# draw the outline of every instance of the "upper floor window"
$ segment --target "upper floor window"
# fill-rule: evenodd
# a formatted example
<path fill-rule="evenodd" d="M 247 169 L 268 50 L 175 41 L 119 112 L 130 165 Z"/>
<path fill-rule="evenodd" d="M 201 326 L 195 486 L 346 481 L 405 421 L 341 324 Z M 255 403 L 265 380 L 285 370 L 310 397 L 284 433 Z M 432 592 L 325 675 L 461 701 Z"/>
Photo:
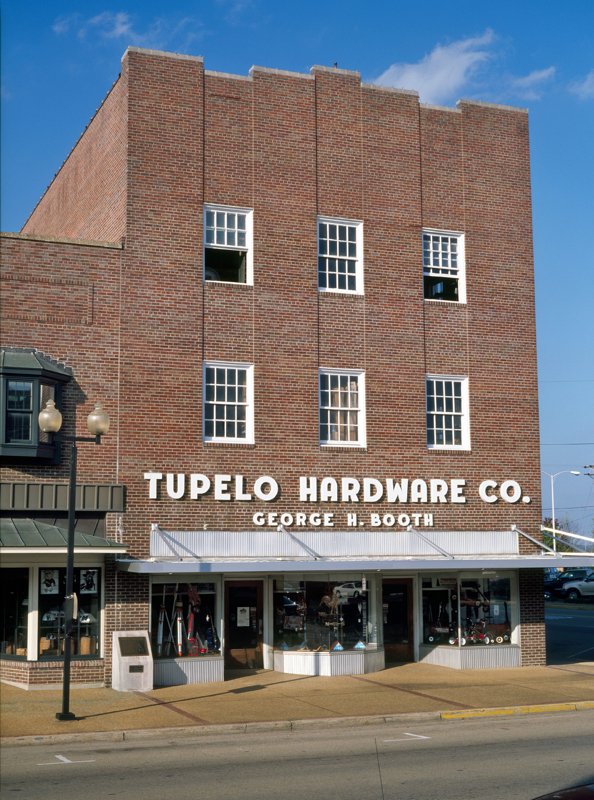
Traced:
<path fill-rule="evenodd" d="M 470 443 L 468 413 L 468 378 L 439 376 L 427 376 L 426 383 L 426 407 L 427 445 L 428 449 L 441 448 L 448 448 L 469 449 Z"/>
<path fill-rule="evenodd" d="M 465 269 L 464 235 L 460 233 L 427 230 L 423 230 L 423 261 L 424 299 L 459 302 L 466 302 Z"/>
<path fill-rule="evenodd" d="M 252 210 L 210 205 L 204 205 L 204 280 L 218 281 L 249 284 L 253 283 L 252 270 Z"/>
<path fill-rule="evenodd" d="M 203 383 L 203 441 L 216 441 L 252 443 L 254 439 L 253 394 L 253 365 L 240 363 L 206 362 L 204 366 Z"/>
<path fill-rule="evenodd" d="M 362 258 L 362 226 L 361 222 L 318 217 L 318 290 L 363 294 Z"/>
<path fill-rule="evenodd" d="M 320 445 L 365 446 L 365 399 L 364 382 L 365 376 L 363 371 L 329 370 L 319 370 L 319 395 Z"/>
<path fill-rule="evenodd" d="M 51 434 L 40 431 L 38 423 L 38 413 L 45 408 L 48 400 L 53 400 L 60 410 L 63 383 L 71 379 L 71 373 L 61 364 L 31 349 L 19 348 L 3 348 L 0 353 L 0 456 L 12 458 L 37 458 L 59 462 L 61 453 L 60 446 L 53 443 Z"/>

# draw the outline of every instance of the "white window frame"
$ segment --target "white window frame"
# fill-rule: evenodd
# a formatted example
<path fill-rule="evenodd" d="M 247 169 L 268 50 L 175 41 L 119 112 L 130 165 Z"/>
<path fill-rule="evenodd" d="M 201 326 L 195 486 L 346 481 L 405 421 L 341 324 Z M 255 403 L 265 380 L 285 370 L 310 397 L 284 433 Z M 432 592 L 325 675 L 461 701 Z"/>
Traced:
<path fill-rule="evenodd" d="M 353 220 L 342 218 L 323 216 L 318 216 L 316 224 L 317 256 L 317 279 L 318 291 L 322 292 L 363 295 L 364 293 L 363 278 L 363 222 L 358 220 Z M 332 258 L 335 256 L 328 254 L 320 253 L 320 224 L 343 226 L 347 226 L 355 228 L 356 258 L 349 258 L 348 255 L 341 257 L 336 254 L 336 260 L 340 260 L 355 261 L 355 289 L 320 287 L 320 279 L 319 258 Z"/>
<path fill-rule="evenodd" d="M 245 444 L 254 444 L 254 364 L 239 362 L 205 361 L 203 364 L 202 400 L 202 441 L 207 442 L 221 442 Z M 246 437 L 237 437 L 217 436 L 215 432 L 213 436 L 206 436 L 206 406 L 208 402 L 206 395 L 206 372 L 207 368 L 220 369 L 246 369 L 246 399 L 245 403 L 246 413 Z M 218 404 L 227 405 L 227 402 Z"/>
<path fill-rule="evenodd" d="M 423 228 L 421 244 L 423 269 L 423 284 L 425 276 L 429 276 L 437 277 L 442 274 L 443 277 L 456 278 L 458 282 L 458 300 L 447 300 L 436 298 L 423 298 L 428 302 L 466 304 L 466 273 L 465 250 L 465 236 L 463 232 Z M 457 239 L 457 275 L 451 275 L 451 268 L 434 267 L 433 265 L 426 266 L 424 256 L 424 235 L 437 236 L 445 236 Z M 433 272 L 430 270 L 437 270 Z"/>
<path fill-rule="evenodd" d="M 320 368 L 318 372 L 318 409 L 319 413 L 318 430 L 319 440 L 320 446 L 325 447 L 366 448 L 366 416 L 365 393 L 365 370 L 351 369 Z M 358 441 L 325 440 L 321 438 L 322 413 L 322 394 L 321 379 L 323 375 L 356 376 L 358 380 Z"/>
<path fill-rule="evenodd" d="M 237 283 L 237 285 L 253 285 L 253 210 L 248 208 L 211 204 L 205 203 L 203 207 L 203 280 L 206 281 L 205 272 L 205 253 L 206 249 L 226 250 L 232 252 L 246 252 L 246 278 L 245 283 Z M 207 212 L 218 212 L 240 214 L 246 214 L 246 246 L 232 246 L 225 244 L 207 243 Z M 208 281 L 218 283 L 229 283 L 229 281 Z"/>
<path fill-rule="evenodd" d="M 468 377 L 457 375 L 445 375 L 427 374 L 425 377 L 425 425 L 427 449 L 446 450 L 470 450 L 469 396 L 468 383 Z M 429 410 L 427 382 L 427 381 L 446 381 L 459 382 L 461 386 L 462 411 L 460 413 L 443 411 Z M 461 444 L 441 444 L 429 443 L 427 417 L 429 414 L 461 416 Z"/>

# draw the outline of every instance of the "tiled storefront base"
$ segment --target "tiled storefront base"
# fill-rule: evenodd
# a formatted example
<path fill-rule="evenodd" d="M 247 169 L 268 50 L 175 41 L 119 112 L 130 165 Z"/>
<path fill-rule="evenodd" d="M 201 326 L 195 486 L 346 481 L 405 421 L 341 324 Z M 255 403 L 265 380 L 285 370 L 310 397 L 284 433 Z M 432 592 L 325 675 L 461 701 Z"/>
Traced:
<path fill-rule="evenodd" d="M 431 647 L 422 644 L 419 648 L 419 661 L 458 669 L 501 668 L 521 666 L 521 648 L 516 645 L 503 645 L 475 647 L 471 645 L 463 648 L 443 646 Z"/>
<path fill-rule="evenodd" d="M 16 661 L 1 659 L 0 664 L 0 681 L 28 690 L 41 689 L 59 689 L 63 682 L 63 662 L 59 661 L 38 662 Z M 71 665 L 71 688 L 96 688 L 105 686 L 104 674 L 105 668 L 103 659 L 93 660 L 72 660 Z"/>
<path fill-rule="evenodd" d="M 289 674 L 334 676 L 362 674 L 376 672 L 384 669 L 385 665 L 384 650 L 337 652 L 307 652 L 299 651 L 291 652 L 274 650 L 274 670 L 280 672 Z"/>

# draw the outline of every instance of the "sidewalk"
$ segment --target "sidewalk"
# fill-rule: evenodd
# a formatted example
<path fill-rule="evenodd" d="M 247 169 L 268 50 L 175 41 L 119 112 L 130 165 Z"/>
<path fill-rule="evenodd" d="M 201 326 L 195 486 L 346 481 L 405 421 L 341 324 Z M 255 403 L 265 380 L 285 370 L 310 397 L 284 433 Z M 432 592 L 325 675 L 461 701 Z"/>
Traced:
<path fill-rule="evenodd" d="M 331 678 L 288 675 L 265 670 L 229 672 L 224 682 L 158 688 L 146 694 L 117 692 L 111 689 L 72 689 L 70 708 L 78 717 L 73 722 L 58 722 L 54 716 L 61 708 L 61 690 L 27 691 L 5 684 L 1 684 L 1 718 L 0 733 L 4 744 L 40 743 L 57 735 L 70 734 L 76 739 L 95 738 L 123 739 L 162 734 L 173 735 L 255 729 L 294 728 L 309 725 L 329 726 L 378 722 L 393 715 L 418 714 L 449 719 L 464 716 L 594 708 L 594 661 L 557 667 L 457 670 L 420 663 L 402 664 L 374 674 Z"/>

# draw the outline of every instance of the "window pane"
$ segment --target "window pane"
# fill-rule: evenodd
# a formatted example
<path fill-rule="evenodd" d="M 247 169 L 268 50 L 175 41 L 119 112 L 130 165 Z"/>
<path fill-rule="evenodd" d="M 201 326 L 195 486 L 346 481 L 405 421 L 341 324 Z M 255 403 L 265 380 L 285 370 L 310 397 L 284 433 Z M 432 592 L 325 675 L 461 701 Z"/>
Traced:
<path fill-rule="evenodd" d="M 32 415 L 24 413 L 7 412 L 6 421 L 6 438 L 7 442 L 27 442 L 31 441 L 31 431 Z"/>
<path fill-rule="evenodd" d="M 205 418 L 210 420 L 214 419 L 214 405 L 210 404 L 206 404 L 205 407 Z"/>
<path fill-rule="evenodd" d="M 238 214 L 237 217 L 237 226 L 239 230 L 245 231 L 246 229 L 246 215 L 244 214 Z"/>
<path fill-rule="evenodd" d="M 207 227 L 214 227 L 215 221 L 215 215 L 213 211 L 207 211 L 206 214 L 206 223 Z"/>
<path fill-rule="evenodd" d="M 237 371 L 237 382 L 238 386 L 240 386 L 245 387 L 247 378 L 246 379 L 247 373 L 248 372 L 244 369 L 240 369 L 238 370 Z"/>
<path fill-rule="evenodd" d="M 225 213 L 223 212 L 217 212 L 216 217 L 216 222 L 217 228 L 224 228 L 225 226 Z"/>
<path fill-rule="evenodd" d="M 216 398 L 217 402 L 224 402 L 225 400 L 225 386 L 223 385 L 217 385 L 216 388 Z"/>
<path fill-rule="evenodd" d="M 236 215 L 233 213 L 228 213 L 227 216 L 227 228 L 230 229 L 234 230 L 236 226 Z"/>
<path fill-rule="evenodd" d="M 216 243 L 219 244 L 224 245 L 225 243 L 225 232 L 226 231 L 217 229 L 216 234 Z"/>
<path fill-rule="evenodd" d="M 225 427 L 224 422 L 221 421 L 217 421 L 215 425 L 216 435 L 217 438 L 222 438 L 224 437 L 224 433 Z"/>
<path fill-rule="evenodd" d="M 32 410 L 32 392 L 33 384 L 28 382 L 14 381 L 8 381 L 7 404 L 7 409 L 11 411 L 28 411 Z"/>
<path fill-rule="evenodd" d="M 226 398 L 227 402 L 236 402 L 236 387 L 234 386 L 228 386 L 227 389 L 227 396 Z"/>
<path fill-rule="evenodd" d="M 207 383 L 214 383 L 215 377 L 215 370 L 212 368 L 207 368 L 206 371 L 206 379 Z"/>
<path fill-rule="evenodd" d="M 214 386 L 210 385 L 207 385 L 205 389 L 205 400 L 208 401 L 213 401 L 215 393 L 214 392 Z"/>
<path fill-rule="evenodd" d="M 320 377 L 320 383 L 321 389 L 326 390 L 328 389 L 329 384 L 328 377 L 330 377 L 326 374 L 322 374 Z"/>
<path fill-rule="evenodd" d="M 236 244 L 235 231 L 228 231 L 227 234 L 227 245 L 230 246 L 235 246 Z"/>

